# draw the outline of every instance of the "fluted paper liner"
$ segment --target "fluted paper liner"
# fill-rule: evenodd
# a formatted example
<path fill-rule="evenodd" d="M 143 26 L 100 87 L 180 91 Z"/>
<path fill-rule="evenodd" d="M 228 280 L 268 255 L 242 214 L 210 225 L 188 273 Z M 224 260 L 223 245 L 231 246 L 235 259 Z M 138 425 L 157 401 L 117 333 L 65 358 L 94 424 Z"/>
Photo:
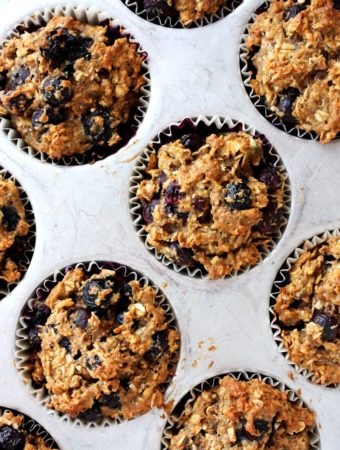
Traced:
<path fill-rule="evenodd" d="M 135 44 L 137 52 L 143 56 L 142 68 L 142 72 L 145 82 L 140 91 L 139 100 L 138 104 L 135 109 L 131 111 L 131 116 L 123 126 L 128 124 L 131 131 L 127 139 L 123 138 L 111 148 L 102 148 L 98 151 L 90 149 L 82 154 L 75 154 L 71 156 L 65 156 L 59 159 L 51 159 L 48 154 L 40 152 L 36 150 L 26 143 L 19 133 L 12 125 L 10 117 L 0 117 L 0 128 L 15 145 L 30 156 L 40 159 L 43 162 L 51 163 L 55 165 L 72 166 L 93 163 L 116 153 L 128 143 L 137 131 L 143 120 L 146 113 L 149 102 L 151 86 L 150 74 L 147 61 L 147 54 L 129 32 L 122 27 L 117 19 L 112 19 L 112 25 L 120 27 L 121 35 L 127 38 L 129 42 Z M 12 38 L 19 36 L 24 32 L 34 30 L 46 25 L 49 20 L 57 16 L 71 16 L 80 21 L 94 25 L 98 25 L 107 19 L 111 19 L 110 15 L 105 12 L 99 12 L 94 8 L 87 8 L 79 5 L 77 6 L 56 6 L 53 8 L 48 8 L 38 11 L 22 20 L 7 36 L 1 44 L 1 47 Z"/>
<path fill-rule="evenodd" d="M 234 11 L 237 7 L 241 5 L 242 0 L 227 0 L 225 5 L 220 8 L 215 14 L 207 14 L 202 18 L 198 20 L 194 21 L 187 25 L 183 24 L 178 17 L 163 16 L 155 16 L 149 15 L 148 11 L 141 4 L 140 6 L 136 0 L 122 0 L 125 5 L 133 12 L 140 17 L 148 21 L 161 26 L 173 28 L 194 28 L 203 26 L 208 25 L 217 21 L 225 17 Z"/>
<path fill-rule="evenodd" d="M 46 298 L 53 287 L 60 282 L 68 271 L 77 268 L 83 268 L 87 274 L 92 274 L 97 273 L 102 269 L 107 269 L 114 270 L 117 274 L 121 274 L 129 281 L 136 280 L 143 286 L 151 286 L 156 292 L 156 298 L 158 305 L 162 307 L 168 320 L 169 327 L 180 332 L 176 318 L 170 303 L 162 291 L 156 286 L 145 276 L 124 265 L 109 261 L 90 261 L 70 265 L 54 272 L 51 276 L 45 279 L 34 291 L 22 309 L 22 315 L 27 305 L 31 307 L 34 301 L 38 298 Z M 98 428 L 120 423 L 125 422 L 127 419 L 119 418 L 113 419 L 103 416 L 99 423 L 86 421 L 79 418 L 74 419 L 53 409 L 48 406 L 50 397 L 45 387 L 35 388 L 30 374 L 32 365 L 30 358 L 32 351 L 27 336 L 27 331 L 28 327 L 25 318 L 21 316 L 19 319 L 16 332 L 15 353 L 15 363 L 20 376 L 26 385 L 31 394 L 37 399 L 46 412 L 54 415 L 62 421 L 79 425 Z M 180 348 L 170 365 L 173 369 L 174 375 L 179 358 Z M 171 379 L 167 380 L 165 388 L 169 386 Z"/>
<path fill-rule="evenodd" d="M 204 380 L 193 388 L 186 394 L 182 398 L 173 409 L 171 415 L 169 416 L 163 432 L 161 443 L 161 450 L 167 450 L 173 435 L 172 430 L 176 423 L 176 422 L 183 412 L 187 404 L 192 404 L 196 399 L 204 390 L 208 390 L 218 385 L 221 379 L 226 376 L 229 376 L 238 381 L 249 381 L 253 379 L 257 379 L 276 388 L 282 392 L 288 392 L 288 399 L 299 406 L 308 407 L 299 395 L 286 385 L 272 377 L 261 373 L 246 371 L 232 371 Z M 310 444 L 310 449 L 313 450 L 320 449 L 320 439 L 318 430 L 315 424 L 314 431 L 309 434 Z"/>
<path fill-rule="evenodd" d="M 26 193 L 17 180 L 5 169 L 0 166 L 0 175 L 5 179 L 12 181 L 17 187 L 19 191 L 19 196 L 24 206 L 25 210 L 26 220 L 29 225 L 29 230 L 27 235 L 22 237 L 25 244 L 25 248 L 22 254 L 17 256 L 20 256 L 16 262 L 22 277 L 16 282 L 8 283 L 4 280 L 0 280 L 0 301 L 10 293 L 21 281 L 24 277 L 28 269 L 33 256 L 36 237 L 36 233 L 35 220 L 32 206 Z"/>
<path fill-rule="evenodd" d="M 317 377 L 309 371 L 301 366 L 291 361 L 281 336 L 282 330 L 279 319 L 274 309 L 280 289 L 283 286 L 292 267 L 304 251 L 308 250 L 324 242 L 332 237 L 340 237 L 340 229 L 335 229 L 324 232 L 304 241 L 304 242 L 293 251 L 283 264 L 277 274 L 273 284 L 270 299 L 270 305 L 269 309 L 271 328 L 275 342 L 277 345 L 279 351 L 290 365 L 300 374 L 305 377 L 308 381 L 321 386 L 325 386 L 329 388 L 335 388 L 340 389 L 340 384 L 321 384 Z"/>
<path fill-rule="evenodd" d="M 138 235 L 147 249 L 152 254 L 167 267 L 174 270 L 175 272 L 195 278 L 208 279 L 207 272 L 202 268 L 197 267 L 193 268 L 178 265 L 159 252 L 147 242 L 147 235 L 143 223 L 141 202 L 136 195 L 139 183 L 145 176 L 145 170 L 149 161 L 150 154 L 156 153 L 163 140 L 171 138 L 174 130 L 179 130 L 185 126 L 192 127 L 193 131 L 199 124 L 203 124 L 209 127 L 214 127 L 211 133 L 218 131 L 218 132 L 243 131 L 262 140 L 262 144 L 267 156 L 274 166 L 278 168 L 284 180 L 284 205 L 282 209 L 282 224 L 272 236 L 267 251 L 262 252 L 261 258 L 255 266 L 247 266 L 238 271 L 234 270 L 231 275 L 224 277 L 225 278 L 234 277 L 255 267 L 273 250 L 281 238 L 288 221 L 291 197 L 290 184 L 287 172 L 279 155 L 272 145 L 263 134 L 261 134 L 252 127 L 227 117 L 214 116 L 210 117 L 201 115 L 194 118 L 186 118 L 181 121 L 173 123 L 159 133 L 149 144 L 137 160 L 133 173 L 130 180 L 130 208 L 132 219 Z"/>

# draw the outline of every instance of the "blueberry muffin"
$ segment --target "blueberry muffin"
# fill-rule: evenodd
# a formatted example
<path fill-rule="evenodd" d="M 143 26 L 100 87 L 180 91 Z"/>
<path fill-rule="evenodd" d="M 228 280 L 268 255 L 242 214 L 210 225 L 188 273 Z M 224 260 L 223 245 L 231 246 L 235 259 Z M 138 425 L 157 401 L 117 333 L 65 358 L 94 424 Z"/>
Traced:
<path fill-rule="evenodd" d="M 21 276 L 20 269 L 17 262 L 20 250 L 23 246 L 23 241 L 29 230 L 29 225 L 26 220 L 25 208 L 21 200 L 18 187 L 11 180 L 0 177 L 0 279 L 7 283 L 17 282 Z"/>
<path fill-rule="evenodd" d="M 24 416 L 20 414 L 16 414 L 6 409 L 0 416 L 0 448 L 6 450 L 47 450 L 53 448 L 38 434 L 32 432 L 29 427 L 26 426 Z"/>
<path fill-rule="evenodd" d="M 278 115 L 282 122 L 306 131 L 320 133 L 321 143 L 329 143 L 340 131 L 340 63 L 339 59 L 340 45 L 340 0 L 308 0 L 296 2 L 292 0 L 274 0 L 266 11 L 258 15 L 255 21 L 250 27 L 246 45 L 251 54 L 252 74 L 251 86 L 257 95 L 263 98 L 267 107 Z"/>
<path fill-rule="evenodd" d="M 26 142 L 36 150 L 47 154 L 52 158 L 58 159 L 76 154 L 81 154 L 95 147 L 97 153 L 103 152 L 121 141 L 131 112 L 137 106 L 141 87 L 144 83 L 142 72 L 142 55 L 138 53 L 136 44 L 130 43 L 128 38 L 122 35 L 119 28 L 113 28 L 108 20 L 101 27 L 80 22 L 70 17 L 55 17 L 44 26 L 32 32 L 26 32 L 9 40 L 0 51 L 0 113 L 9 116 L 14 126 Z"/>
<path fill-rule="evenodd" d="M 205 137 L 194 133 L 184 135 L 180 138 L 162 145 L 157 152 L 151 152 L 143 180 L 139 183 L 136 195 L 142 206 L 142 214 L 148 244 L 155 248 L 158 254 L 162 254 L 179 266 L 194 268 L 198 267 L 212 279 L 223 277 L 248 266 L 259 262 L 262 252 L 268 249 L 272 238 L 282 224 L 282 210 L 284 203 L 284 174 L 268 161 L 268 155 L 264 152 L 261 138 L 240 131 L 209 135 Z"/>
<path fill-rule="evenodd" d="M 303 252 L 291 268 L 278 294 L 274 309 L 282 329 L 282 339 L 291 361 L 308 370 L 315 378 L 318 383 L 325 384 L 340 383 L 340 242 L 340 237 L 333 237 L 323 243 Z"/>
<path fill-rule="evenodd" d="M 200 20 L 205 16 L 215 14 L 227 3 L 227 0 L 137 0 L 140 4 L 141 8 L 145 9 L 150 17 L 157 17 L 164 18 L 169 17 L 175 19 L 179 19 L 183 25 L 189 25 L 194 21 Z"/>
<path fill-rule="evenodd" d="M 156 290 L 150 286 L 143 286 L 137 281 L 128 281 L 113 270 L 103 269 L 98 273 L 92 275 L 86 274 L 82 268 L 76 268 L 69 271 L 65 276 L 51 291 L 45 300 L 36 299 L 24 314 L 27 326 L 27 337 L 31 346 L 32 378 L 35 387 L 45 387 L 50 397 L 49 406 L 61 413 L 87 421 L 100 421 L 103 417 L 131 419 L 141 414 L 148 412 L 152 407 L 163 407 L 165 385 L 174 373 L 179 344 L 179 335 L 176 329 L 170 327 L 164 309 L 158 304 Z"/>
<path fill-rule="evenodd" d="M 257 379 L 253 379 L 249 381 L 238 381 L 229 376 L 225 376 L 218 385 L 208 390 L 204 390 L 195 397 L 194 401 L 186 403 L 183 411 L 179 417 L 174 419 L 174 424 L 172 436 L 169 446 L 169 450 L 208 450 L 212 449 L 217 450 L 233 449 L 238 450 L 260 450 L 264 449 L 287 450 L 307 450 L 311 449 L 309 435 L 315 425 L 314 413 L 302 406 L 295 404 L 288 399 L 288 393 L 284 393 L 273 387 Z"/>

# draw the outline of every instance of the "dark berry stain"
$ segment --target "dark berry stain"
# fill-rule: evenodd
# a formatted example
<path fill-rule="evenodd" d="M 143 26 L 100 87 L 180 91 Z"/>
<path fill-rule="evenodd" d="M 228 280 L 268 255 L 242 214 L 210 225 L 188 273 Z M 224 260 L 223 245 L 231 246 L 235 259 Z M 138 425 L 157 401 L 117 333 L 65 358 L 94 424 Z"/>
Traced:
<path fill-rule="evenodd" d="M 146 224 L 151 224 L 153 221 L 153 213 L 155 208 L 160 202 L 160 200 L 158 199 L 154 199 L 146 205 L 143 209 L 142 216 Z"/>
<path fill-rule="evenodd" d="M 260 172 L 259 176 L 259 180 L 265 184 L 266 184 L 269 193 L 272 193 L 278 189 L 281 185 L 281 179 L 279 175 L 278 170 L 275 166 L 271 165 L 267 165 L 267 166 L 263 168 Z"/>
<path fill-rule="evenodd" d="M 3 218 L 2 221 L 6 227 L 7 231 L 10 232 L 15 231 L 20 220 L 20 217 L 16 210 L 13 206 L 3 206 L 2 209 Z"/>
<path fill-rule="evenodd" d="M 110 394 L 103 394 L 100 398 L 98 402 L 100 403 L 98 404 L 114 409 L 116 409 L 121 407 L 121 403 L 120 396 L 118 392 L 114 392 Z"/>

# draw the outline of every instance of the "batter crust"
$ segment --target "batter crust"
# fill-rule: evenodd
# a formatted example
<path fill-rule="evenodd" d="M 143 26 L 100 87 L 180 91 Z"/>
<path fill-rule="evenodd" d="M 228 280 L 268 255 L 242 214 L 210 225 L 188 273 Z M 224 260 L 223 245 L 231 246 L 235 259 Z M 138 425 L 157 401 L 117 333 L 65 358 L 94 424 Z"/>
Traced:
<path fill-rule="evenodd" d="M 36 301 L 28 321 L 28 336 L 32 345 L 32 357 L 33 365 L 32 378 L 37 385 L 45 387 L 50 395 L 49 406 L 74 418 L 79 417 L 86 421 L 97 421 L 104 417 L 131 419 L 150 410 L 154 407 L 162 407 L 164 403 L 164 385 L 174 373 L 179 343 L 179 335 L 177 331 L 169 327 L 164 309 L 157 304 L 155 289 L 149 286 L 142 286 L 136 281 L 129 282 L 116 275 L 114 271 L 102 269 L 99 274 L 89 276 L 79 267 L 68 272 L 62 281 L 55 286 L 48 296 L 45 302 Z"/>
<path fill-rule="evenodd" d="M 113 146 L 122 138 L 119 126 L 128 122 L 131 109 L 137 105 L 141 87 L 145 82 L 141 73 L 143 56 L 137 53 L 137 45 L 129 42 L 128 38 L 120 36 L 118 28 L 113 28 L 109 22 L 101 27 L 79 22 L 71 17 L 55 17 L 49 21 L 47 25 L 33 32 L 27 32 L 10 40 L 0 51 L 0 113 L 10 116 L 12 123 L 27 143 L 40 152 L 46 153 L 52 158 L 59 158 L 83 153 L 95 146 L 98 152 L 101 148 Z"/>
<path fill-rule="evenodd" d="M 0 278 L 8 283 L 17 282 L 21 276 L 18 265 L 11 258 L 11 249 L 13 250 L 19 237 L 20 238 L 27 235 L 29 230 L 29 226 L 25 219 L 25 208 L 20 198 L 20 194 L 16 185 L 11 181 L 0 176 Z"/>
<path fill-rule="evenodd" d="M 340 383 L 340 331 L 339 324 L 340 316 L 339 312 L 340 304 L 340 238 L 334 237 L 310 250 L 306 250 L 298 259 L 290 271 L 288 284 L 280 289 L 274 309 L 283 328 L 282 339 L 291 360 L 311 372 L 320 384 Z"/>
<path fill-rule="evenodd" d="M 260 450 L 264 449 L 283 450 L 310 450 L 309 434 L 314 428 L 314 414 L 306 408 L 298 406 L 289 400 L 287 394 L 259 380 L 254 379 L 246 382 L 237 381 L 227 375 L 220 381 L 219 385 L 209 390 L 205 390 L 197 396 L 193 403 L 187 403 L 182 414 L 175 422 L 174 433 L 169 446 L 169 450 L 192 450 L 196 449 L 205 450 L 224 450 L 228 449 L 243 450 Z"/>
<path fill-rule="evenodd" d="M 264 98 L 266 105 L 288 124 L 294 124 L 302 130 L 319 132 L 322 143 L 330 142 L 340 132 L 340 11 L 333 4 L 333 0 L 308 0 L 304 2 L 284 1 L 271 1 L 268 10 L 258 15 L 255 21 L 250 27 L 246 45 L 253 54 L 251 60 L 254 67 L 251 84 L 256 94 Z"/>
<path fill-rule="evenodd" d="M 156 154 L 151 154 L 145 177 L 138 186 L 137 195 L 143 206 L 143 215 L 148 243 L 161 253 L 180 266 L 202 267 L 208 272 L 210 279 L 216 279 L 227 275 L 248 265 L 254 265 L 259 261 L 262 251 L 268 248 L 270 239 L 282 223 L 283 191 L 283 175 L 265 160 L 261 140 L 243 132 L 231 132 L 218 135 L 212 134 L 206 138 L 194 135 L 162 145 Z"/>

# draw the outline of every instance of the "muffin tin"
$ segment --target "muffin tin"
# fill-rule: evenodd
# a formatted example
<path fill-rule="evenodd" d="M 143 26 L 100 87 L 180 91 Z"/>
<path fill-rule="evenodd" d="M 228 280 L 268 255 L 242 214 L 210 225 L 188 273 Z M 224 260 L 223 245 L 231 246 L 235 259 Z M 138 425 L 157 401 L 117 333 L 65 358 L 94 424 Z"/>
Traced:
<path fill-rule="evenodd" d="M 62 450 L 85 449 L 159 450 L 166 416 L 162 410 L 155 410 L 132 421 L 97 428 L 69 423 L 46 411 L 21 380 L 14 363 L 15 335 L 20 311 L 36 286 L 57 269 L 79 261 L 110 260 L 132 267 L 149 278 L 164 291 L 174 310 L 181 334 L 181 355 L 176 375 L 167 391 L 167 400 L 177 402 L 193 387 L 204 380 L 222 373 L 245 370 L 269 375 L 301 394 L 302 399 L 315 411 L 322 450 L 337 450 L 340 437 L 336 409 L 340 396 L 339 390 L 314 385 L 296 372 L 279 352 L 271 331 L 269 309 L 271 288 L 277 273 L 285 260 L 302 241 L 327 230 L 339 228 L 339 192 L 340 141 L 336 140 L 326 145 L 288 135 L 270 124 L 253 106 L 244 88 L 240 71 L 239 56 L 241 37 L 252 13 L 261 5 L 261 0 L 245 0 L 232 14 L 210 25 L 187 30 L 166 28 L 150 23 L 135 15 L 119 0 L 97 0 L 94 7 L 92 2 L 81 2 L 78 6 L 94 8 L 116 18 L 130 32 L 148 54 L 151 79 L 151 93 L 149 107 L 135 137 L 116 154 L 94 164 L 71 167 L 55 166 L 32 157 L 17 147 L 4 132 L 0 133 L 0 164 L 17 178 L 30 199 L 36 219 L 36 247 L 30 266 L 25 276 L 16 288 L 0 302 L 1 363 L 0 404 L 27 414 L 42 425 L 51 434 Z M 129 197 L 130 178 L 139 155 L 153 137 L 171 123 L 201 114 L 207 116 L 227 116 L 253 127 L 268 138 L 279 154 L 287 170 L 291 185 L 291 211 L 286 229 L 279 243 L 267 258 L 250 271 L 225 280 L 211 281 L 190 278 L 167 268 L 146 250 L 137 234 L 130 214 Z M 14 25 L 37 10 L 71 3 L 66 2 L 10 0 L 1 15 L 0 32 L 2 41 Z"/>

